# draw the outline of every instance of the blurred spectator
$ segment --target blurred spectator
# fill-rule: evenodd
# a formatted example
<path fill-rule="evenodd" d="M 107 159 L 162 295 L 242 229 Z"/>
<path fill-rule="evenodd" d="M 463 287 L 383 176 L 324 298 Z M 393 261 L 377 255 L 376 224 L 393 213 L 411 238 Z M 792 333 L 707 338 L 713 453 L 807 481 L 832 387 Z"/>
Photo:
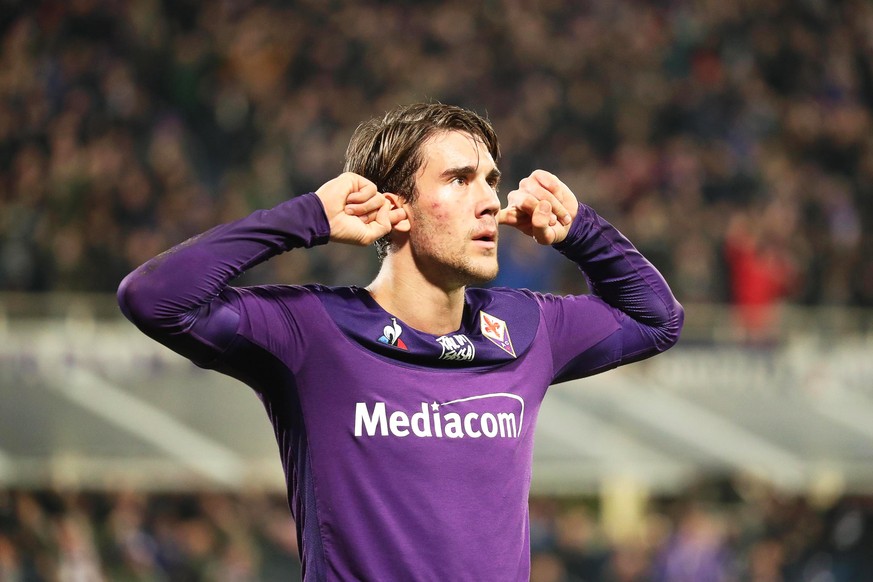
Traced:
<path fill-rule="evenodd" d="M 588 580 L 603 579 L 603 574 L 605 563 L 608 557 L 604 541 L 597 539 L 598 533 L 598 526 L 594 517 L 584 506 L 567 509 L 555 519 L 556 541 L 556 553 L 565 566 L 569 577 L 575 580 Z"/>
<path fill-rule="evenodd" d="M 19 582 L 23 581 L 22 565 L 19 559 L 17 550 L 10 539 L 5 535 L 0 535 L 0 580 L 11 582 Z"/>
<path fill-rule="evenodd" d="M 531 571 L 530 578 L 531 582 L 580 582 L 580 580 L 568 574 L 566 567 L 562 560 L 553 553 L 545 552 L 541 552 L 532 554 L 531 561 Z"/>
<path fill-rule="evenodd" d="M 697 506 L 692 502 L 674 524 L 675 530 L 666 543 L 656 560 L 654 580 L 658 582 L 726 582 L 734 578 L 730 569 L 730 557 L 727 551 L 726 542 L 717 522 L 710 513 Z"/>
<path fill-rule="evenodd" d="M 746 213 L 738 213 L 730 218 L 724 242 L 724 252 L 729 271 L 731 303 L 736 306 L 740 327 L 744 335 L 753 339 L 764 339 L 777 322 L 778 308 L 795 287 L 794 283 L 796 270 L 789 254 L 777 237 L 772 236 L 772 231 L 763 230 L 757 220 L 751 220 Z"/>

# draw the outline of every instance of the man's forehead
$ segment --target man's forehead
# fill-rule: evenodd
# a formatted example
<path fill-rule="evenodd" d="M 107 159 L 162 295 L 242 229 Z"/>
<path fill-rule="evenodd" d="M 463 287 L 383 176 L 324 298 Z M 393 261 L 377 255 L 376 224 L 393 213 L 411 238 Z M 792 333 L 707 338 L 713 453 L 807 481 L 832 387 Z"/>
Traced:
<path fill-rule="evenodd" d="M 451 130 L 449 131 L 441 131 L 429 137 L 423 145 L 423 158 L 422 171 L 430 164 L 446 167 L 472 167 L 486 171 L 491 171 L 496 166 L 487 146 L 481 138 L 460 130 Z"/>

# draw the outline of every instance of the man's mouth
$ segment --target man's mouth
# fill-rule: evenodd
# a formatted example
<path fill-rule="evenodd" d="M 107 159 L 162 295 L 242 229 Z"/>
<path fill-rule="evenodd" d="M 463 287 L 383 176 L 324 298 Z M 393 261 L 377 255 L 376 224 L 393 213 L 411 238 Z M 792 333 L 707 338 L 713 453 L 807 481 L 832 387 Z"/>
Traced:
<path fill-rule="evenodd" d="M 472 240 L 476 242 L 481 243 L 485 246 L 492 246 L 496 245 L 497 237 L 497 230 L 489 228 L 478 232 L 473 235 Z"/>

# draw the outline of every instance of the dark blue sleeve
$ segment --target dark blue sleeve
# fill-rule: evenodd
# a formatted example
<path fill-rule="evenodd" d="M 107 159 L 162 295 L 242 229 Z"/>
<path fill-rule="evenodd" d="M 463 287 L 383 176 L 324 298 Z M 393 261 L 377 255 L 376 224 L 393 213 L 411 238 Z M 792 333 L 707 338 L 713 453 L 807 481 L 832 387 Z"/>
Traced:
<path fill-rule="evenodd" d="M 644 359 L 668 349 L 678 341 L 684 318 L 684 311 L 660 273 L 620 232 L 586 205 L 580 204 L 578 213 L 565 240 L 553 246 L 577 265 L 587 279 L 592 294 L 564 297 L 537 295 L 551 339 L 556 382 L 587 376 L 610 368 Z"/>
<path fill-rule="evenodd" d="M 118 301 L 124 315 L 146 334 L 201 366 L 206 366 L 225 350 L 235 338 L 240 321 L 240 302 L 228 283 L 247 269 L 285 251 L 300 247 L 309 247 L 328 242 L 329 225 L 320 201 L 314 194 L 308 194 L 284 202 L 269 210 L 258 211 L 242 219 L 216 227 L 176 246 L 147 262 L 132 272 L 122 281 L 118 290 Z"/>

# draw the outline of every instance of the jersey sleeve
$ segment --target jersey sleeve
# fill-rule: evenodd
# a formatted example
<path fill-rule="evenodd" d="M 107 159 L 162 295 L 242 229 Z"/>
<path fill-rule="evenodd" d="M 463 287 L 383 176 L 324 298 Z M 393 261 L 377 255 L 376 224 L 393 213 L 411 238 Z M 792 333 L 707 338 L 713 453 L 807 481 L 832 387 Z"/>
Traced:
<path fill-rule="evenodd" d="M 237 290 L 228 284 L 247 269 L 272 257 L 295 248 L 308 248 L 329 241 L 329 225 L 320 201 L 314 194 L 307 194 L 284 202 L 271 209 L 258 211 L 242 219 L 219 226 L 180 244 L 143 264 L 124 279 L 118 288 L 118 300 L 123 314 L 144 333 L 203 367 L 213 367 L 214 361 L 234 343 L 241 327 L 253 318 L 265 322 L 288 316 L 275 299 L 277 293 L 270 289 Z M 266 350 L 270 350 L 272 339 L 266 335 L 257 342 Z M 263 329 L 267 335 L 274 325 L 245 326 Z"/>
<path fill-rule="evenodd" d="M 551 341 L 556 383 L 590 375 L 621 365 L 644 359 L 668 349 L 678 341 L 684 318 L 684 311 L 661 274 L 620 232 L 586 205 L 580 204 L 577 216 L 565 240 L 553 247 L 576 263 L 587 280 L 592 294 L 562 297 L 545 294 L 536 294 Z"/>

